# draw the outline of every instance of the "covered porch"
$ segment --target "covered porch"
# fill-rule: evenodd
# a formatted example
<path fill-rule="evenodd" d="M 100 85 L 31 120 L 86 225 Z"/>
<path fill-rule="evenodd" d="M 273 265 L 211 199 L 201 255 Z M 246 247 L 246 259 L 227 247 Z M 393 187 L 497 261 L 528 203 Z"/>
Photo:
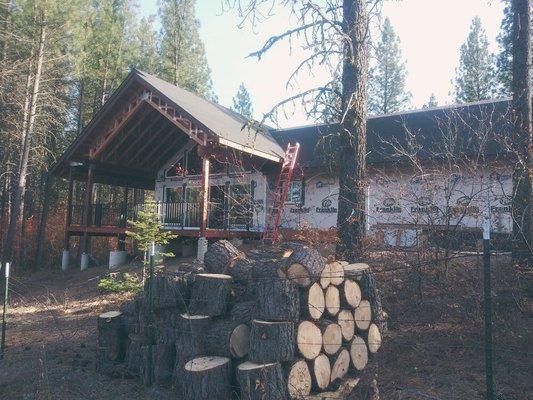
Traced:
<path fill-rule="evenodd" d="M 54 174 L 69 179 L 63 263 L 68 262 L 71 236 L 79 236 L 83 268 L 88 259 L 91 237 L 97 236 L 118 237 L 118 251 L 124 251 L 127 221 L 136 219 L 138 211 L 145 207 L 145 202 L 134 195 L 140 190 L 154 192 L 158 214 L 165 229 L 175 231 L 180 236 L 201 238 L 198 255 L 201 259 L 206 248 L 207 238 L 258 237 L 262 233 L 253 217 L 257 202 L 246 192 L 244 203 L 237 206 L 229 201 L 227 196 L 217 196 L 215 186 L 209 177 L 221 176 L 220 165 L 228 165 L 236 160 L 248 170 L 258 171 L 268 163 L 272 169 L 283 158 L 283 150 L 266 132 L 252 131 L 246 127 L 246 121 L 236 113 L 150 75 L 134 69 L 65 152 L 54 168 Z M 99 202 L 94 194 L 95 183 L 123 188 L 121 201 Z M 183 180 L 180 197 L 167 197 L 165 186 L 168 169 L 174 174 L 168 181 Z M 194 171 L 185 169 L 176 172 L 176 163 L 183 158 L 196 158 L 198 162 Z M 84 201 L 74 201 L 74 182 L 84 182 Z M 225 167 L 228 177 L 229 168 Z"/>

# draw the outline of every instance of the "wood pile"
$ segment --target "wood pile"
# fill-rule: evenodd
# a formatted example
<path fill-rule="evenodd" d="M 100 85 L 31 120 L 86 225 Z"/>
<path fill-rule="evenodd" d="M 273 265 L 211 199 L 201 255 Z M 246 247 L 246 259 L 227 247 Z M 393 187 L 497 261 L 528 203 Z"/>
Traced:
<path fill-rule="evenodd" d="M 284 255 L 267 251 L 249 258 L 223 239 L 210 245 L 205 257 L 205 272 L 183 274 L 179 276 L 167 274 L 156 275 L 151 284 L 152 294 L 148 291 L 116 312 L 104 314 L 98 320 L 100 358 L 115 363 L 124 361 L 125 369 L 142 380 L 145 385 L 168 385 L 188 399 L 229 399 L 236 394 L 242 399 L 300 399 L 351 387 L 366 366 L 369 359 L 381 347 L 381 339 L 386 330 L 386 323 L 374 280 L 366 264 L 351 264 L 342 261 L 327 263 L 315 249 L 300 244 Z"/>

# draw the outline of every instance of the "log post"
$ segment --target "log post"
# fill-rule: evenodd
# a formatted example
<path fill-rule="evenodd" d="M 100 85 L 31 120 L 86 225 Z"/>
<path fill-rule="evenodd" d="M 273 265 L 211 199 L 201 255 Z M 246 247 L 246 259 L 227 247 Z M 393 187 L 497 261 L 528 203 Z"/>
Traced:
<path fill-rule="evenodd" d="M 230 398 L 231 390 L 231 362 L 229 358 L 209 356 L 192 359 L 186 363 L 184 367 L 183 398 L 189 400 L 225 400 Z"/>
<path fill-rule="evenodd" d="M 87 255 L 90 250 L 89 248 L 90 242 L 90 238 L 87 229 L 90 225 L 91 213 L 92 200 L 93 194 L 93 175 L 95 167 L 95 164 L 90 164 L 88 169 L 87 176 L 86 191 L 85 195 L 84 212 L 84 216 L 83 220 L 84 226 L 84 233 L 82 243 L 82 254 L 86 253 Z"/>
<path fill-rule="evenodd" d="M 256 288 L 257 292 L 258 305 L 257 314 L 260 319 L 276 321 L 297 321 L 299 317 L 300 312 L 299 293 L 295 285 L 290 280 L 274 278 L 275 279 L 266 279 L 258 283 Z"/>
<path fill-rule="evenodd" d="M 273 322 L 253 320 L 250 336 L 250 342 L 249 359 L 254 362 L 259 363 L 283 362 L 292 360 L 295 354 L 294 325 L 292 322 Z"/>
<path fill-rule="evenodd" d="M 247 361 L 238 366 L 236 371 L 237 379 L 241 392 L 241 398 L 248 400 L 263 400 L 267 399 L 276 400 L 282 400 L 287 398 L 287 390 L 282 368 L 279 363 L 259 364 Z"/>
<path fill-rule="evenodd" d="M 216 274 L 197 274 L 193 283 L 191 293 L 191 301 L 189 305 L 189 313 L 194 314 L 212 316 L 218 316 L 225 313 L 231 288 L 232 279 L 230 275 Z"/>
<path fill-rule="evenodd" d="M 209 178 L 210 162 L 208 157 L 204 156 L 202 158 L 202 181 L 200 197 L 200 236 L 198 242 L 198 249 L 197 258 L 203 262 L 207 246 L 206 232 L 208 223 L 209 183 Z"/>
<path fill-rule="evenodd" d="M 212 323 L 205 337 L 205 351 L 207 354 L 232 358 L 241 358 L 247 355 L 249 350 L 249 336 L 250 330 L 248 326 L 231 320 L 220 320 Z"/>
<path fill-rule="evenodd" d="M 123 361 L 125 351 L 126 337 L 123 327 L 122 314 L 120 311 L 111 311 L 99 315 L 98 320 L 98 330 L 99 362 L 104 363 L 108 361 L 118 362 Z"/>
<path fill-rule="evenodd" d="M 308 287 L 313 283 L 318 281 L 325 266 L 325 262 L 323 258 L 316 249 L 306 246 L 300 246 L 291 254 L 286 274 L 288 279 L 294 280 L 297 285 L 304 287 Z"/>

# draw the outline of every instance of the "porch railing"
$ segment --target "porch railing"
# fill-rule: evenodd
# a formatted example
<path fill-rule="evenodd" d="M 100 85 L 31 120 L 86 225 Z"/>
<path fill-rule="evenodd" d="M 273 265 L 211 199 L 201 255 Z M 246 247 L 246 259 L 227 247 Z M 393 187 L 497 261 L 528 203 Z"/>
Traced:
<path fill-rule="evenodd" d="M 118 205 L 97 203 L 89 206 L 88 216 L 89 220 L 88 226 L 95 227 L 126 227 L 128 220 L 137 220 L 139 211 L 146 209 L 146 204 L 126 205 Z M 181 229 L 200 228 L 200 203 L 165 202 L 155 203 L 162 223 L 168 228 Z M 233 211 L 226 209 L 224 203 L 208 202 L 208 228 L 224 230 L 230 229 L 249 230 L 253 225 L 252 210 L 237 210 Z M 71 211 L 71 225 L 85 225 L 84 205 L 73 204 Z"/>

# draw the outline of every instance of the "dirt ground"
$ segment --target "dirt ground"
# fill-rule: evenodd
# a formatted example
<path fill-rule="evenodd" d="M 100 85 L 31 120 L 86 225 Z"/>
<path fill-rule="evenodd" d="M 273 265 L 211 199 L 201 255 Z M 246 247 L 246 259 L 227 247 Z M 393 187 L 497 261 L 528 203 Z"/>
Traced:
<path fill-rule="evenodd" d="M 378 255 L 373 264 L 382 291 L 384 307 L 389 315 L 390 330 L 378 355 L 373 359 L 371 372 L 378 382 L 381 399 L 392 400 L 482 399 L 484 395 L 483 311 L 481 304 L 482 285 L 480 260 L 473 256 L 451 266 L 446 279 L 439 277 L 427 264 L 422 282 L 422 299 L 410 264 L 387 261 Z M 0 399 L 85 399 L 155 399 L 153 391 L 146 390 L 135 380 L 110 379 L 95 372 L 96 317 L 99 313 L 116 308 L 129 294 L 101 294 L 97 289 L 98 278 L 108 272 L 103 268 L 92 268 L 84 272 L 72 271 L 65 274 L 50 272 L 12 278 L 12 292 L 5 359 L 0 361 Z M 504 256 L 494 260 L 494 358 L 496 391 L 500 400 L 514 400 L 533 399 L 533 333 L 531 305 L 531 285 L 527 293 L 527 279 L 531 279 L 531 271 L 515 269 Z"/>

